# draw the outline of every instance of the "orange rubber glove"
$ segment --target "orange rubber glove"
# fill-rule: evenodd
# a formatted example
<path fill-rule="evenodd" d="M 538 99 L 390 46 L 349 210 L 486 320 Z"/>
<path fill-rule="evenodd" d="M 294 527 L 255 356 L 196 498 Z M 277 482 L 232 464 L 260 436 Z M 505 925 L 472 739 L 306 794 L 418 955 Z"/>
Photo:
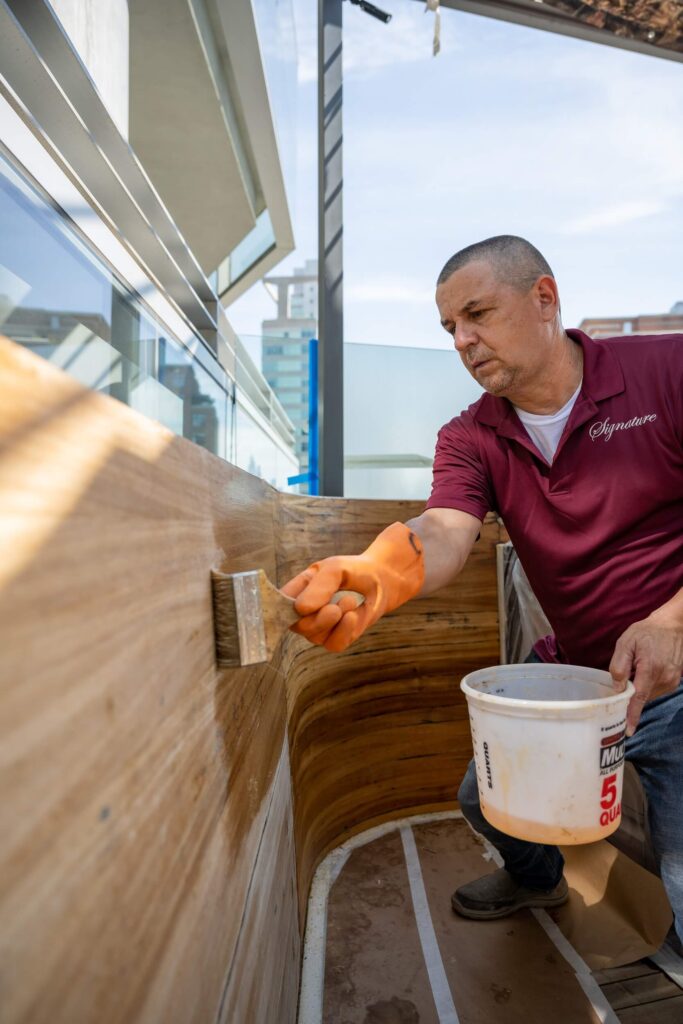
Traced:
<path fill-rule="evenodd" d="M 400 606 L 419 592 L 424 580 L 424 558 L 422 545 L 417 535 L 402 523 L 396 522 L 385 529 L 362 554 L 354 556 L 333 556 L 314 563 L 283 586 L 281 592 L 295 599 L 295 609 L 301 618 L 291 629 L 307 638 L 310 642 L 322 645 L 329 651 L 341 652 L 382 616 Z M 354 598 L 344 597 L 335 605 L 328 601 L 339 590 L 352 590 L 364 595 L 365 602 L 357 608 Z"/>

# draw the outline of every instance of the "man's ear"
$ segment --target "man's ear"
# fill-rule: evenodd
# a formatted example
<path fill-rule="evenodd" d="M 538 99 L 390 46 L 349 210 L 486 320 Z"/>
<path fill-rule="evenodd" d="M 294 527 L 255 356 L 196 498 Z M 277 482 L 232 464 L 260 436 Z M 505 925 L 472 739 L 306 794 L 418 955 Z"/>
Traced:
<path fill-rule="evenodd" d="M 560 307 L 558 290 L 556 281 L 551 275 L 542 275 L 536 282 L 534 286 L 535 295 L 543 320 L 548 322 L 553 320 L 559 311 Z"/>

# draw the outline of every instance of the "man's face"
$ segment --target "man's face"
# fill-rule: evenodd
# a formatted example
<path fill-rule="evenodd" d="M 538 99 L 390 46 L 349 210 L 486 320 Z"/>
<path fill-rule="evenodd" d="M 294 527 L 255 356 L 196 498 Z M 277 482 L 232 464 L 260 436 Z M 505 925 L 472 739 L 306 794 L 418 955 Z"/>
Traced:
<path fill-rule="evenodd" d="M 548 315 L 537 283 L 525 294 L 499 281 L 491 265 L 483 260 L 475 260 L 463 267 L 437 288 L 436 299 L 443 327 L 453 336 L 455 346 L 467 370 L 484 389 L 495 395 L 505 396 L 523 387 L 534 374 L 543 358 L 542 333 L 547 324 Z"/>

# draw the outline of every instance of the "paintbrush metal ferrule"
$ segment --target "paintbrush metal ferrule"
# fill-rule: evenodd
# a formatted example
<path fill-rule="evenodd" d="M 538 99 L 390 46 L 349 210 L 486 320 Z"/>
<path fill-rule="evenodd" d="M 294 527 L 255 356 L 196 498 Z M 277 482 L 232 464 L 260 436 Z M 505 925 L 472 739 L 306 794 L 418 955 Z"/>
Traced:
<path fill-rule="evenodd" d="M 261 571 L 256 570 L 233 574 L 232 578 L 235 606 L 238 611 L 237 618 L 237 626 L 241 665 L 261 663 L 268 660 L 270 655 L 266 637 L 262 596 Z"/>

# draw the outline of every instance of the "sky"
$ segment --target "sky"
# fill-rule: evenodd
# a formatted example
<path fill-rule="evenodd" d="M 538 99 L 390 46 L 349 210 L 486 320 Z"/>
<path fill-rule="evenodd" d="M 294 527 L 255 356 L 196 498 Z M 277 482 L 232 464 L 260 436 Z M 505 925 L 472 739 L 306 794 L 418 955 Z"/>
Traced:
<path fill-rule="evenodd" d="M 667 312 L 683 295 L 683 65 L 448 9 L 441 14 L 441 54 L 432 57 L 433 14 L 414 0 L 376 0 L 394 16 L 388 26 L 344 2 L 344 325 L 345 341 L 448 348 L 452 342 L 439 325 L 434 300 L 434 282 L 446 258 L 462 247 L 496 233 L 524 235 L 543 252 L 558 279 L 565 327 L 576 326 L 585 317 Z M 277 269 L 286 272 L 317 254 L 316 171 L 316 2 L 293 0 L 299 57 L 297 105 L 296 186 L 292 209 L 297 248 Z M 231 322 L 240 335 L 259 334 L 261 319 L 273 315 L 273 304 L 259 283 L 228 309 Z"/>

